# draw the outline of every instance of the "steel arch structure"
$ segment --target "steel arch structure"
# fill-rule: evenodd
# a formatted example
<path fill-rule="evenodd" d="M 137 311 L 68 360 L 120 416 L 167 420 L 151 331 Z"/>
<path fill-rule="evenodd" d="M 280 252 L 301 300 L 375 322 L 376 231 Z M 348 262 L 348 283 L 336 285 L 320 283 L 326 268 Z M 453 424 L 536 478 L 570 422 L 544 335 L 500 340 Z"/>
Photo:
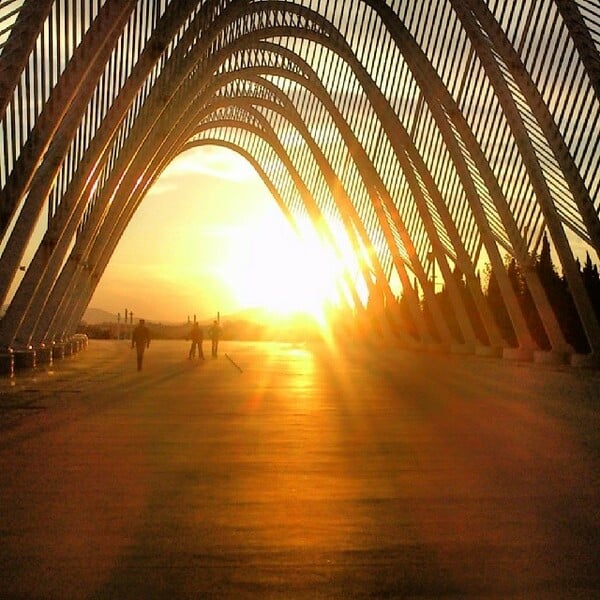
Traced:
<path fill-rule="evenodd" d="M 519 265 L 553 353 L 564 357 L 573 353 L 532 262 L 547 235 L 558 258 L 586 338 L 592 363 L 600 357 L 600 323 L 575 259 L 583 251 L 600 257 L 600 5 L 597 0 L 435 0 L 348 0 L 343 3 L 325 0 L 2 0 L 0 4 L 0 293 L 6 311 L 0 323 L 0 348 L 34 348 L 62 341 L 72 335 L 120 238 L 148 189 L 174 157 L 195 145 L 216 144 L 235 150 L 250 161 L 293 226 L 307 219 L 324 242 L 344 260 L 343 246 L 352 248 L 355 260 L 342 284 L 342 296 L 359 321 L 374 325 L 380 317 L 401 344 L 440 344 L 465 351 L 506 352 L 507 345 L 480 285 L 479 270 L 484 262 L 492 266 L 521 357 L 539 350 L 503 263 L 508 255 Z M 451 327 L 430 279 L 432 265 L 442 279 L 455 321 Z M 19 271 L 26 253 L 32 257 L 24 273 Z M 406 308 L 400 319 L 399 294 Z"/>

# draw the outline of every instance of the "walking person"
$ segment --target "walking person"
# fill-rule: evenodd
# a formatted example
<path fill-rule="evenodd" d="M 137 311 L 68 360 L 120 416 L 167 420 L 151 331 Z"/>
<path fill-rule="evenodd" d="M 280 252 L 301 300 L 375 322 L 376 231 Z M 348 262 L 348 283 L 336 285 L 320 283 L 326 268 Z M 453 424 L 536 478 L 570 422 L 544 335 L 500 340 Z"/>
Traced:
<path fill-rule="evenodd" d="M 136 347 L 137 353 L 137 369 L 139 372 L 142 368 L 143 357 L 145 349 L 149 347 L 150 343 L 150 330 L 146 327 L 144 319 L 140 319 L 138 324 L 134 329 L 132 333 L 131 344 L 131 348 Z"/>
<path fill-rule="evenodd" d="M 217 357 L 218 346 L 221 330 L 220 325 L 216 319 L 210 329 L 211 341 L 211 351 L 212 357 Z"/>
<path fill-rule="evenodd" d="M 204 361 L 203 346 L 203 329 L 199 326 L 198 322 L 195 321 L 193 326 L 189 334 L 191 341 L 191 345 L 188 358 L 190 360 L 195 357 L 196 349 L 198 350 L 198 358 Z"/>

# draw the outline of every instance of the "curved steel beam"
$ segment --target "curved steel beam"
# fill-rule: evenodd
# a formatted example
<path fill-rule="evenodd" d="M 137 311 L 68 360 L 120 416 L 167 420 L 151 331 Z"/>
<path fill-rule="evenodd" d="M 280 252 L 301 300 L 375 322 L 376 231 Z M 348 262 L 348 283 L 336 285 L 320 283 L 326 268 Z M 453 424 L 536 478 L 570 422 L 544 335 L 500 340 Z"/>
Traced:
<path fill-rule="evenodd" d="M 9 37 L 3 48 L 0 57 L 0 119 L 4 115 L 11 96 L 17 86 L 22 73 L 25 68 L 30 55 L 35 45 L 36 40 L 54 1 L 55 0 L 26 0 L 20 9 L 16 22 L 11 29 Z"/>
<path fill-rule="evenodd" d="M 593 202 L 566 143 L 547 106 L 515 50 L 487 7 L 480 2 L 469 0 L 470 12 L 466 10 L 466 4 L 458 0 L 451 0 L 472 42 L 475 45 L 493 86 L 497 77 L 505 78 L 497 67 L 497 60 L 491 51 L 487 38 L 494 44 L 494 51 L 500 55 L 524 95 L 528 100 L 528 106 L 538 122 L 540 131 L 544 134 L 548 146 L 551 150 L 571 191 L 575 203 L 585 225 L 593 248 L 600 258 L 600 218 L 594 209 Z M 501 102 L 504 94 L 494 86 Z M 518 144 L 520 136 L 524 134 L 522 130 L 515 135 Z M 484 36 L 479 30 L 474 18 L 484 30 Z M 568 13 L 565 2 L 563 2 L 563 11 Z M 505 105 L 507 112 L 509 107 Z"/>
<path fill-rule="evenodd" d="M 28 190 L 27 196 L 8 240 L 9 253 L 4 253 L 0 266 L 0 305 L 4 302 L 38 218 L 87 106 L 90 92 L 102 72 L 125 23 L 135 0 L 110 0 L 105 5 L 63 73 L 60 84 L 56 86 L 9 177 L 6 185 L 0 192 L 0 204 L 2 211 L 0 222 L 0 236 L 4 234 L 11 218 Z"/>
<path fill-rule="evenodd" d="M 497 63 L 493 58 L 490 47 L 482 40 L 482 34 L 475 24 L 473 17 L 459 0 L 451 0 L 467 31 L 477 48 L 483 65 L 503 108 L 508 122 L 514 134 L 515 142 L 519 148 L 533 188 L 545 218 L 547 226 L 553 241 L 576 306 L 592 352 L 600 356 L 600 325 L 583 282 L 562 223 L 554 205 L 551 193 L 519 110 Z M 554 321 L 547 315 L 540 315 L 550 336 L 554 333 L 548 329 Z M 563 337 L 559 326 L 554 335 Z M 555 139 L 554 149 L 559 143 L 560 133 Z M 581 213 L 586 221 L 585 213 Z M 585 207 L 580 205 L 580 211 Z M 513 64 L 513 71 L 517 70 Z M 519 76 L 523 74 L 519 69 Z"/>
<path fill-rule="evenodd" d="M 399 137 L 399 143 L 393 145 L 397 158 L 411 190 L 421 218 L 440 265 L 444 279 L 453 290 L 453 299 L 457 297 L 456 283 L 446 260 L 446 254 L 426 204 L 425 199 L 417 181 L 417 176 L 423 181 L 442 219 L 444 225 L 457 254 L 456 260 L 470 285 L 481 290 L 474 272 L 474 267 L 468 256 L 455 224 L 430 173 L 410 136 L 399 120 L 393 127 Z M 362 165 L 363 170 L 368 169 L 374 190 L 386 189 L 373 164 L 341 115 L 329 95 L 308 64 L 297 57 L 297 62 L 302 65 L 303 72 L 311 73 L 309 89 L 326 107 L 339 129 L 343 132 L 342 136 L 357 163 Z M 474 299 L 481 313 L 485 318 L 484 326 L 488 329 L 491 345 L 500 346 L 502 341 L 486 302 L 480 294 L 474 294 Z M 291 73 L 287 76 L 300 85 L 307 85 L 301 77 Z M 435 307 L 436 303 L 435 296 L 428 297 L 429 304 Z M 420 280 L 423 289 L 428 288 L 426 281 Z M 410 283 L 404 280 L 402 284 L 412 290 Z M 444 327 L 437 319 L 438 330 Z"/>
<path fill-rule="evenodd" d="M 58 212 L 52 220 L 40 246 L 9 307 L 14 317 L 5 320 L 10 329 L 0 337 L 0 346 L 9 347 L 20 324 L 13 321 L 21 314 L 21 323 L 28 313 L 36 320 L 41 313 L 41 305 L 48 300 L 48 290 L 57 276 L 89 200 L 108 161 L 112 142 L 117 134 L 139 90 L 149 76 L 158 60 L 168 47 L 170 39 L 176 34 L 181 24 L 184 9 L 190 12 L 196 0 L 181 0 L 176 8 L 166 12 L 142 53 L 127 82 L 120 91 L 104 119 L 79 166 L 63 201 L 71 210 Z M 195 18 L 197 30 L 201 29 L 201 23 L 205 16 L 201 11 Z M 208 9 L 218 0 L 211 0 L 204 5 Z M 187 37 L 192 38 L 192 29 Z M 183 42 L 189 41 L 184 35 Z M 27 343 L 24 339 L 20 344 Z"/>
<path fill-rule="evenodd" d="M 422 156 L 390 104 L 352 50 L 330 22 L 309 9 L 290 2 L 236 0 L 230 3 L 213 0 L 208 2 L 218 15 L 215 27 L 211 27 L 212 16 L 206 11 L 203 20 L 189 10 L 198 3 L 186 0 L 186 4 L 171 22 L 186 26 L 174 36 L 168 34 L 157 42 L 156 60 L 169 45 L 169 56 L 158 79 L 149 83 L 156 88 L 146 97 L 146 108 L 136 115 L 137 123 L 118 129 L 129 103 L 121 103 L 122 117 L 116 115 L 90 147 L 62 202 L 71 194 L 74 205 L 65 205 L 67 216 L 54 215 L 35 264 L 43 266 L 41 280 L 36 286 L 27 272 L 11 304 L 11 318 L 0 324 L 0 344 L 5 337 L 1 331 L 14 316 L 29 330 L 40 314 L 34 315 L 34 307 L 45 306 L 44 311 L 50 315 L 52 304 L 42 300 L 52 285 L 53 295 L 58 288 L 57 272 L 78 229 L 76 244 L 87 235 L 88 241 L 83 254 L 72 254 L 65 267 L 83 260 L 77 269 L 90 269 L 91 277 L 74 277 L 82 286 L 64 288 L 60 303 L 81 306 L 82 299 L 94 288 L 98 270 L 87 263 L 90 255 L 107 262 L 111 255 L 100 252 L 102 238 L 113 241 L 116 230 L 109 231 L 108 222 L 117 216 L 116 205 L 122 203 L 125 211 L 135 207 L 122 198 L 129 189 L 140 202 L 146 189 L 165 165 L 155 157 L 150 169 L 141 167 L 141 159 L 156 156 L 150 142 L 172 153 L 186 145 L 182 137 L 192 125 L 176 119 L 175 131 L 166 118 L 176 110 L 175 102 L 190 102 L 193 71 L 215 65 L 210 56 L 223 50 L 223 57 L 251 39 L 239 40 L 253 30 L 258 40 L 274 36 L 304 37 L 331 50 L 351 66 L 386 134 L 418 207 L 422 226 L 433 247 L 447 284 L 453 281 L 446 258 L 449 248 L 441 241 L 420 187 L 427 190 L 429 200 L 438 212 L 456 255 L 449 258 L 467 272 L 468 284 L 493 345 L 493 322 L 474 276 L 474 266 L 449 211 Z M 361 0 L 373 8 L 398 46 L 429 108 L 469 202 L 476 228 L 494 267 L 502 264 L 495 235 L 486 221 L 486 214 L 477 187 L 483 181 L 521 266 L 530 264 L 525 244 L 492 169 L 474 135 L 425 53 L 420 49 L 387 3 L 380 0 Z M 520 112 L 498 67 L 497 53 L 511 69 L 511 74 L 525 92 L 532 85 L 521 63 L 511 64 L 516 55 L 486 6 L 471 0 L 466 4 L 450 0 L 466 33 L 471 37 L 518 146 L 567 276 L 593 352 L 597 354 L 600 341 L 600 326 L 590 310 L 589 302 L 573 260 L 571 249 L 532 146 Z M 410 264 L 423 268 L 401 216 L 366 151 L 349 152 L 356 165 L 362 164 L 362 176 L 390 252 L 396 252 L 394 238 L 390 235 L 388 217 L 410 255 Z M 562 139 L 536 89 L 537 99 L 529 109 L 543 128 L 550 123 L 549 143 L 570 186 L 580 213 L 598 252 L 598 215 L 590 211 L 591 200 L 580 192 L 583 182 Z M 559 327 L 536 273 L 526 269 L 525 276 L 553 348 L 562 351 L 569 350 Z M 500 286 L 521 346 L 529 347 L 528 332 L 503 268 L 498 270 Z M 556 0 L 578 48 L 585 47 L 585 36 L 576 37 L 572 0 Z M 50 173 L 66 154 L 69 145 L 50 132 L 57 154 L 41 164 Z M 73 116 L 73 122 L 57 120 L 66 135 L 78 121 L 75 113 L 85 105 L 85 93 L 76 92 L 77 103 L 64 114 Z M 465 339 L 475 339 L 461 298 L 454 298 Z M 43 185 L 23 207 L 25 218 L 32 219 L 35 213 L 30 204 L 41 200 Z M 67 314 L 63 313 L 49 328 L 70 327 L 76 313 Z M 131 102 L 144 83 L 145 77 L 128 81 Z M 594 62 L 583 61 L 598 94 Z M 326 178 L 331 189 L 337 175 L 330 169 Z M 77 290 L 66 303 L 64 289 Z M 136 171 L 144 174 L 140 182 L 132 181 Z M 158 132 L 169 139 L 169 146 L 164 146 Z M 98 181 L 100 186 L 92 201 L 90 195 Z M 311 150 L 313 157 L 320 153 L 316 143 Z M 31 181 L 39 181 L 45 176 L 43 170 Z M 352 227 L 363 224 L 355 215 Z M 316 97 L 314 81 L 307 86 Z M 117 221 L 126 226 L 125 212 Z M 11 251 L 19 252 L 19 244 L 13 244 Z M 33 176 L 33 168 L 27 167 L 28 176 Z M 149 61 L 148 75 L 155 64 Z M 30 159 L 22 155 L 20 164 Z M 565 15 L 571 9 L 570 23 Z M 488 38 L 483 40 L 482 27 Z M 17 179 L 15 170 L 10 181 Z"/>
<path fill-rule="evenodd" d="M 464 157 L 455 137 L 455 131 L 459 133 L 490 194 L 512 244 L 514 254 L 523 271 L 528 286 L 553 348 L 559 351 L 570 351 L 536 272 L 530 268 L 530 257 L 524 249 L 525 245 L 501 188 L 473 133 L 433 67 L 413 38 L 391 9 L 377 0 L 362 0 L 375 9 L 388 28 L 396 43 L 401 50 L 414 78 L 418 82 L 437 125 L 452 156 L 488 253 L 505 299 L 507 309 L 523 350 L 530 351 L 537 347 L 525 322 L 505 270 L 478 194 Z"/>
<path fill-rule="evenodd" d="M 600 55 L 597 47 L 582 17 L 577 4 L 574 0 L 554 0 L 554 1 L 564 20 L 568 28 L 574 43 L 578 51 L 582 62 L 586 70 L 597 99 L 600 101 Z"/>
<path fill-rule="evenodd" d="M 388 211 L 393 213 L 395 209 L 393 208 L 392 208 L 391 201 L 392 200 L 388 199 Z M 459 306 L 459 310 L 462 309 L 459 298 L 457 301 L 456 297 L 456 293 L 455 296 L 455 306 Z M 466 318 L 463 314 L 463 319 L 461 319 L 461 321 L 463 325 L 464 328 L 464 324 L 469 322 L 467 316 Z M 470 330 L 469 338 L 474 339 L 472 330 Z M 398 228 L 401 232 L 406 229 L 402 226 Z M 394 215 L 396 219 L 398 219 L 398 215 Z M 383 220 L 380 214 L 380 220 L 381 218 L 383 223 Z M 410 242 L 409 244 L 409 248 L 411 246 Z M 273 33 L 270 30 L 269 33 Z M 450 282 L 453 279 L 449 279 Z M 276 4 L 280 4 L 278 3 L 273 3 Z M 307 11 L 303 12 L 307 13 Z M 392 210 L 390 211 L 390 207 Z M 407 239 L 406 237 L 405 240 Z"/>

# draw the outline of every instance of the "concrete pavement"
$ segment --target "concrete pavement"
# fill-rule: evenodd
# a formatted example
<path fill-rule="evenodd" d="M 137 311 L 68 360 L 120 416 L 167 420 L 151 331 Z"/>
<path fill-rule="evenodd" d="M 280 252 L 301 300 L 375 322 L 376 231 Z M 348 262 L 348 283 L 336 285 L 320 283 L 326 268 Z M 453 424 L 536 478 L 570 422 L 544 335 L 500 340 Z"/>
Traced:
<path fill-rule="evenodd" d="M 323 347 L 285 344 L 223 342 L 217 360 L 187 361 L 187 342 L 153 341 L 140 374 L 127 342 L 91 340 L 87 350 L 42 369 L 0 381 L 0 598 L 81 598 L 591 598 L 600 596 L 600 460 L 600 373 L 570 368 L 505 362 L 494 359 L 418 354 L 386 350 L 344 357 Z"/>

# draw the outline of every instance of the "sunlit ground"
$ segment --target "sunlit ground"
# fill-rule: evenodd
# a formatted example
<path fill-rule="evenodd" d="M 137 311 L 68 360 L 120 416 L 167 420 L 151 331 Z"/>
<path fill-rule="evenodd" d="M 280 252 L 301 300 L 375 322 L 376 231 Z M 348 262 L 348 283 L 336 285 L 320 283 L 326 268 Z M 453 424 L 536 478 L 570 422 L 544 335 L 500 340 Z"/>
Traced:
<path fill-rule="evenodd" d="M 0 576 L 3 598 L 226 598 L 230 599 L 325 598 L 598 599 L 600 545 L 598 503 L 600 496 L 597 400 L 598 378 L 593 372 L 455 356 L 362 349 L 350 359 L 300 344 L 222 341 L 217 360 L 187 361 L 188 344 L 182 340 L 154 340 L 146 353 L 142 374 L 135 370 L 135 354 L 124 340 L 92 340 L 87 350 L 53 365 L 54 374 L 18 374 L 10 394 L 4 386 L 0 414 L 3 438 L 0 448 Z"/>

